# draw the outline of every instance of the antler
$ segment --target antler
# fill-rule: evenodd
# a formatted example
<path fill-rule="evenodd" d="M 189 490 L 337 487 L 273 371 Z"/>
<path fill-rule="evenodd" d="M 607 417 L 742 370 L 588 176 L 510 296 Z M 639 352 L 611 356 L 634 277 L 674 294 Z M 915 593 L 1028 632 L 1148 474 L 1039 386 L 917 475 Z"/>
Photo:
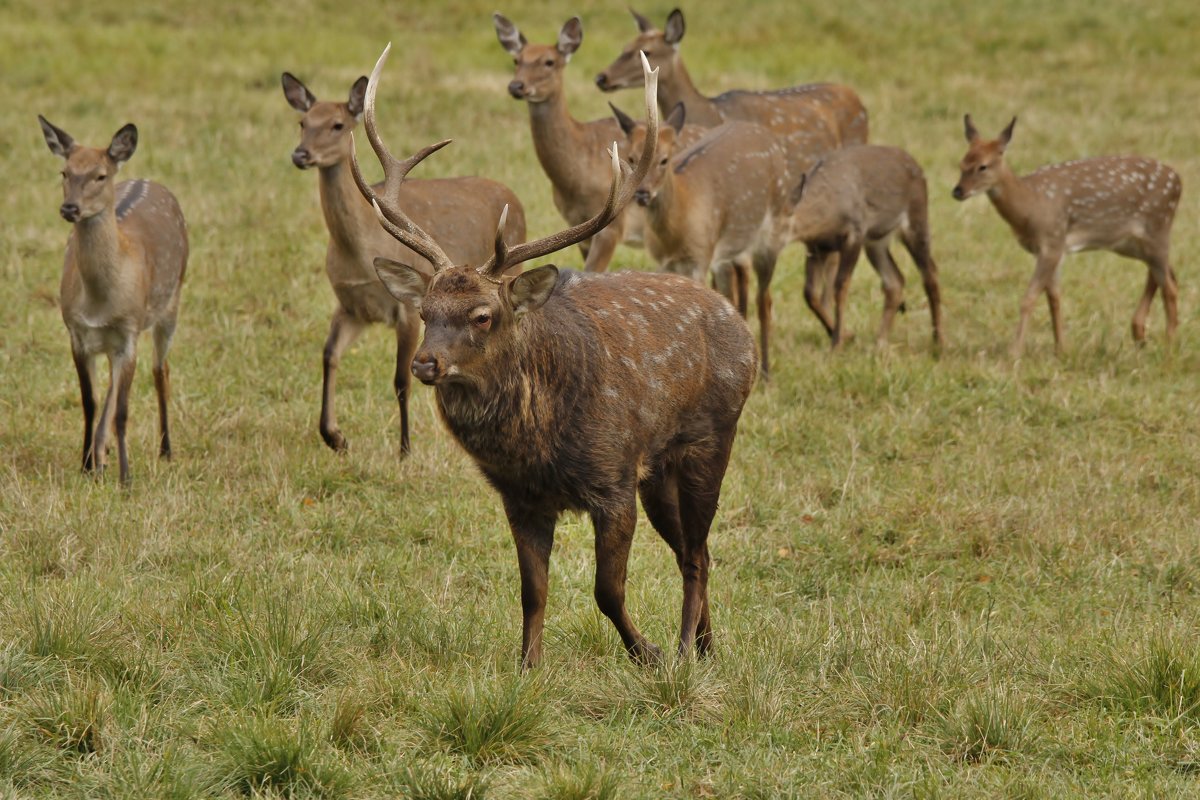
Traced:
<path fill-rule="evenodd" d="M 390 42 L 379 58 L 370 76 L 365 96 L 364 115 L 366 133 L 372 147 L 383 167 L 385 176 L 380 198 L 363 177 L 357 159 L 352 140 L 351 163 L 354 179 L 364 197 L 372 203 L 381 224 L 390 235 L 432 263 L 435 272 L 451 267 L 452 263 L 437 242 L 412 221 L 392 198 L 398 198 L 400 188 L 409 172 L 426 157 L 450 143 L 448 139 L 425 147 L 403 161 L 396 159 L 383 142 L 376 127 L 375 102 L 379 78 L 390 51 Z"/>
<path fill-rule="evenodd" d="M 555 252 L 593 236 L 618 216 L 631 199 L 652 165 L 657 144 L 659 123 L 657 99 L 658 68 L 651 69 L 645 54 L 640 53 L 645 79 L 645 95 L 647 128 L 646 147 L 635 170 L 630 175 L 618 157 L 617 146 L 615 141 L 609 150 L 612 161 L 613 176 L 608 199 L 603 209 L 591 219 L 553 235 L 533 242 L 507 247 L 502 238 L 505 220 L 503 214 L 497 234 L 494 255 L 479 268 L 479 272 L 490 277 L 496 277 L 510 267 L 525 261 Z"/>

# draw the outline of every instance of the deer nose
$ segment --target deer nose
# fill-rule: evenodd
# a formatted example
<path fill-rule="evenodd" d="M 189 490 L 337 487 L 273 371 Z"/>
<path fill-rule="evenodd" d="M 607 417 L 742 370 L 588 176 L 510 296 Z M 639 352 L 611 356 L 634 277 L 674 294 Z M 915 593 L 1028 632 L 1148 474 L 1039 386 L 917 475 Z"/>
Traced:
<path fill-rule="evenodd" d="M 508 86 L 508 91 L 511 96 L 516 99 L 524 99 L 525 85 L 523 81 L 517 80 L 512 80 Z"/>
<path fill-rule="evenodd" d="M 63 203 L 60 208 L 60 214 L 67 222 L 75 222 L 79 220 L 80 216 L 80 207 L 74 203 Z"/>
<path fill-rule="evenodd" d="M 634 194 L 634 199 L 637 204 L 641 206 L 647 206 L 652 199 L 650 191 L 644 188 L 638 188 Z"/>
<path fill-rule="evenodd" d="M 598 88 L 606 91 L 608 88 L 608 78 L 606 73 L 602 72 L 595 77 L 595 83 Z"/>
<path fill-rule="evenodd" d="M 954 199 L 961 201 L 965 198 L 965 193 L 960 185 L 956 185 L 952 191 L 952 195 Z"/>
<path fill-rule="evenodd" d="M 411 370 L 415 377 L 423 383 L 428 384 L 432 384 L 438 376 L 439 370 L 439 364 L 438 359 L 434 355 L 427 353 L 418 353 L 411 364 Z"/>
<path fill-rule="evenodd" d="M 311 155 L 306 149 L 298 148 L 291 153 L 291 159 L 294 165 L 302 170 L 311 165 Z"/>

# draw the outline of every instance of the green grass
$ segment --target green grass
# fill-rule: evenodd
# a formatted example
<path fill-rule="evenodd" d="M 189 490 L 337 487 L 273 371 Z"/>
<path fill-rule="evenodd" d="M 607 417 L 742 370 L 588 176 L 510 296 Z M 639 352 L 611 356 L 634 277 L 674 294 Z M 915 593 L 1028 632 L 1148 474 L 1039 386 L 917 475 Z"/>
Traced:
<path fill-rule="evenodd" d="M 580 517 L 561 521 L 553 557 L 544 664 L 532 677 L 518 674 L 520 608 L 515 559 L 499 502 L 438 423 L 428 389 L 413 397 L 413 455 L 399 462 L 390 334 L 373 330 L 346 355 L 339 377 L 340 418 L 352 450 L 336 458 L 316 434 L 321 351 L 331 309 L 315 176 L 291 167 L 297 120 L 279 91 L 279 72 L 292 70 L 321 98 L 341 98 L 389 40 L 395 45 L 379 98 L 381 125 L 397 152 L 454 136 L 421 174 L 480 173 L 509 183 L 523 199 L 535 236 L 561 228 L 530 143 L 526 110 L 504 93 L 512 66 L 491 32 L 489 3 L 124 4 L 0 3 L 0 155 L 7 184 L 0 203 L 0 797 L 405 797 L 409 798 L 906 797 L 1193 797 L 1200 791 L 1200 549 L 1200 335 L 1197 314 L 1200 59 L 1190 2 L 1012 3 L 766 3 L 689 6 L 684 58 L 706 92 L 830 79 L 854 85 L 871 113 L 872 139 L 908 148 L 928 172 L 935 255 L 941 266 L 948 346 L 932 359 L 926 305 L 914 280 L 887 353 L 869 347 L 882 303 L 873 273 L 861 263 L 848 312 L 857 339 L 835 358 L 802 300 L 802 252 L 786 251 L 776 279 L 775 377 L 749 400 L 712 537 L 715 658 L 646 670 L 627 663 L 614 631 L 593 607 L 591 529 Z M 160 180 L 177 192 L 190 224 L 192 255 L 173 357 L 175 462 L 158 464 L 148 340 L 132 396 L 132 488 L 79 475 L 79 394 L 55 300 L 67 226 L 57 217 L 59 164 L 42 143 L 37 112 L 91 145 L 133 120 L 142 142 L 125 173 Z M 1145 349 L 1132 346 L 1127 327 L 1145 278 L 1142 266 L 1101 253 L 1071 257 L 1063 267 L 1067 352 L 1055 359 L 1046 311 L 1039 307 L 1023 360 L 1005 354 L 1031 263 L 986 201 L 952 202 L 965 111 L 989 134 L 1020 114 L 1009 157 L 1018 169 L 1089 154 L 1140 152 L 1174 165 L 1186 185 L 1173 236 L 1182 323 L 1176 352 L 1165 351 L 1158 305 Z M 567 16 L 583 16 L 586 42 L 569 67 L 570 102 L 580 117 L 601 117 L 609 99 L 590 83 L 635 30 L 620 4 L 519 2 L 502 8 L 534 41 L 550 42 Z M 629 569 L 629 610 L 649 637 L 670 648 L 677 631 L 681 585 L 668 550 L 641 521 Z M 620 249 L 618 264 L 649 269 L 644 252 Z M 638 8 L 661 21 L 671 5 Z"/>

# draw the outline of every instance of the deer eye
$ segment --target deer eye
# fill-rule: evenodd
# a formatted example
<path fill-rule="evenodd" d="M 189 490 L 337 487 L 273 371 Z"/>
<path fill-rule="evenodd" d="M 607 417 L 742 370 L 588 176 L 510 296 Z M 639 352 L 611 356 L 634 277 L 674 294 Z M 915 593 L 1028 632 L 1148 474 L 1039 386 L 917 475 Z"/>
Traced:
<path fill-rule="evenodd" d="M 553 59 L 546 59 L 543 64 L 547 67 L 553 67 L 555 64 L 555 60 Z"/>
<path fill-rule="evenodd" d="M 340 131 L 344 129 L 344 123 L 339 122 L 332 124 L 332 129 L 335 131 Z"/>
<path fill-rule="evenodd" d="M 660 166 L 664 166 L 668 164 L 669 158 L 667 157 L 663 157 L 660 161 Z"/>
<path fill-rule="evenodd" d="M 104 174 L 100 174 L 95 177 L 96 182 L 100 182 L 106 180 L 107 176 Z"/>
<path fill-rule="evenodd" d="M 492 316 L 490 312 L 484 311 L 480 311 L 473 315 L 471 319 L 472 324 L 476 327 L 485 330 L 489 328 L 492 321 Z"/>
<path fill-rule="evenodd" d="M 982 172 L 987 170 L 987 166 L 986 164 L 982 164 L 978 166 L 978 171 Z"/>

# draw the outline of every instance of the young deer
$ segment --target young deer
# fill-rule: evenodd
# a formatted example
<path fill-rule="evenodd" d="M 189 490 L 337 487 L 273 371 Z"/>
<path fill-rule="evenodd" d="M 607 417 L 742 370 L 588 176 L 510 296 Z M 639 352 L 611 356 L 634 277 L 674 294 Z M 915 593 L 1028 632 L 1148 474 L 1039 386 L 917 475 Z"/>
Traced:
<path fill-rule="evenodd" d="M 292 162 L 300 169 L 318 168 L 321 206 L 330 238 L 326 255 L 326 272 L 338 302 L 323 352 L 323 384 L 319 428 L 323 441 L 335 451 L 345 451 L 348 442 L 338 426 L 335 409 L 336 373 L 343 353 L 369 324 L 382 323 L 396 330 L 397 356 L 393 387 L 399 405 L 402 455 L 410 451 L 408 411 L 410 376 L 407 366 L 419 340 L 420 323 L 415 313 L 388 293 L 373 270 L 372 257 L 383 253 L 429 269 L 426 261 L 380 229 L 370 205 L 362 199 L 352 175 L 353 131 L 362 113 L 367 80 L 364 76 L 354 82 L 347 102 L 319 101 L 297 78 L 284 71 L 281 82 L 288 104 L 303 115 L 300 121 L 301 141 L 292 153 Z M 515 194 L 502 184 L 478 177 L 412 180 L 393 199 L 444 243 L 447 253 L 457 264 L 481 259 L 492 251 L 492 232 L 472 224 L 473 219 L 494 217 L 507 205 L 510 209 L 505 237 L 511 244 L 525 240 L 525 214 Z"/>
<path fill-rule="evenodd" d="M 770 285 L 779 253 L 786 243 L 787 200 L 786 169 L 782 147 L 768 130 L 752 123 L 734 120 L 711 129 L 691 147 L 681 148 L 677 140 L 684 123 L 684 106 L 677 105 L 653 144 L 645 127 L 613 107 L 619 123 L 628 138 L 629 163 L 636 163 L 648 147 L 658 153 L 657 159 L 633 197 L 646 213 L 645 241 L 649 252 L 665 271 L 689 275 L 703 283 L 711 270 L 715 286 L 746 316 L 749 272 L 753 268 L 757 283 L 757 305 L 760 327 L 760 353 L 762 374 L 768 377 L 771 306 Z"/>
<path fill-rule="evenodd" d="M 1016 122 L 1015 117 L 994 141 L 981 139 L 969 115 L 963 119 L 969 148 L 961 162 L 961 178 L 952 193 L 957 201 L 985 191 L 996 209 L 1009 225 L 1023 248 L 1037 257 L 1035 271 L 1020 305 L 1020 320 L 1011 353 L 1020 356 L 1033 308 L 1042 291 L 1046 294 L 1054 330 L 1056 352 L 1062 352 L 1063 334 L 1060 312 L 1060 265 L 1065 255 L 1086 250 L 1105 250 L 1142 261 L 1148 266 L 1147 282 L 1131 323 L 1134 341 L 1144 342 L 1146 320 L 1155 292 L 1161 288 L 1167 321 L 1166 337 L 1169 344 L 1177 327 L 1177 285 L 1169 258 L 1170 231 L 1183 186 L 1177 172 L 1160 162 L 1142 157 L 1099 157 L 1045 166 L 1026 176 L 1016 177 L 1003 159 Z"/>
<path fill-rule="evenodd" d="M 61 313 L 71 339 L 71 349 L 80 384 L 84 419 L 82 467 L 85 472 L 105 468 L 110 427 L 116 430 L 121 484 L 130 482 L 126 438 L 129 394 L 136 366 L 136 345 L 140 332 L 152 327 L 154 343 L 153 371 L 158 402 L 160 432 L 159 453 L 165 460 L 171 457 L 168 417 L 170 386 L 167 356 L 175 329 L 188 252 L 188 240 L 184 217 L 176 199 L 164 186 L 142 179 L 116 182 L 118 168 L 136 152 L 137 128 L 129 123 L 118 131 L 107 148 L 87 148 L 39 115 L 42 132 L 50 151 L 64 159 L 62 217 L 74 226 L 68 241 L 60 290 Z M 95 357 L 103 352 L 110 365 L 110 382 L 98 423 L 95 418 Z"/>
<path fill-rule="evenodd" d="M 825 156 L 803 179 L 793 194 L 792 238 L 805 242 L 807 249 L 805 300 L 824 325 L 835 349 L 843 342 L 843 318 L 850 280 L 862 249 L 880 277 L 884 294 L 884 309 L 877 341 L 885 346 L 896 312 L 904 309 L 903 296 L 904 279 L 889 251 L 889 242 L 896 232 L 918 267 L 929 303 L 934 345 L 942 345 L 940 293 L 929 233 L 926 180 L 920 167 L 908 153 L 895 147 L 860 145 L 840 149 Z M 819 293 L 836 264 L 835 292 L 836 310 L 834 320 L 828 317 Z"/>
<path fill-rule="evenodd" d="M 500 494 L 517 549 L 523 613 L 522 655 L 526 668 L 540 662 L 550 554 L 557 517 L 569 508 L 588 512 L 594 524 L 596 560 L 595 598 L 601 611 L 614 623 L 631 658 L 654 661 L 661 652 L 636 629 L 625 608 L 625 579 L 639 493 L 651 523 L 674 551 L 684 587 L 679 653 L 709 650 L 712 635 L 706 587 L 710 561 L 706 544 L 739 419 L 756 374 L 754 343 L 744 323 L 724 298 L 682 276 L 628 272 L 604 274 L 561 271 L 549 264 L 509 277 L 502 270 L 590 238 L 621 213 L 654 160 L 654 147 L 646 147 L 632 175 L 623 175 L 614 142 L 611 154 L 613 175 L 607 203 L 594 218 L 545 239 L 508 249 L 498 237 L 495 254 L 479 267 L 453 266 L 434 240 L 392 204 L 375 200 L 387 230 L 434 263 L 434 276 L 383 258 L 375 263 L 390 291 L 420 307 L 427 331 L 412 365 L 417 378 L 432 386 L 443 422 Z M 387 50 L 373 71 L 366 103 L 366 131 L 393 188 L 413 165 L 445 143 L 430 146 L 402 163 L 390 156 L 374 128 L 374 92 Z M 656 140 L 655 74 L 645 64 L 648 141 Z"/>
<path fill-rule="evenodd" d="M 583 123 L 572 116 L 567 106 L 563 82 L 566 65 L 582 43 L 583 33 L 581 20 L 575 16 L 562 25 L 556 45 L 530 44 L 513 23 L 501 14 L 495 13 L 492 20 L 500 43 L 513 58 L 516 72 L 507 89 L 513 98 L 527 101 L 535 153 L 552 185 L 554 204 L 568 224 L 578 224 L 593 216 L 606 202 L 609 186 L 605 149 L 619 134 L 611 117 Z M 588 271 L 603 271 L 609 263 L 618 244 L 624 240 L 640 242 L 640 227 L 630 214 L 622 214 L 609 226 L 580 244 Z"/>

